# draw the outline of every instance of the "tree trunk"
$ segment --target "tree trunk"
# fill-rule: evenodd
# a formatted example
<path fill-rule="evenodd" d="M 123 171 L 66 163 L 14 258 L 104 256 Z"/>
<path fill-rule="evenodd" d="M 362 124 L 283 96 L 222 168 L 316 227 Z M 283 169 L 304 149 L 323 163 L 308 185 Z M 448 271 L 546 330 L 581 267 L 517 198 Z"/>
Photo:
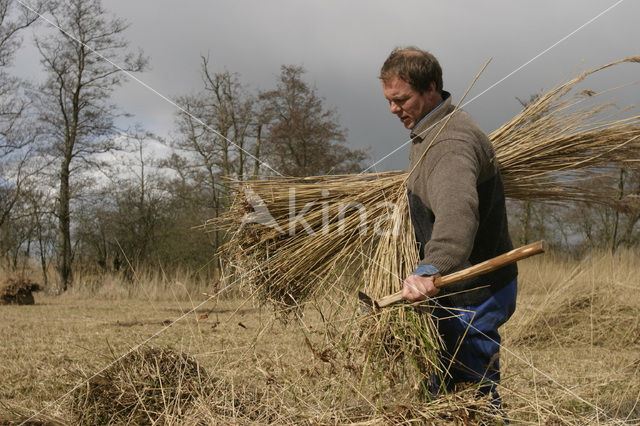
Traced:
<path fill-rule="evenodd" d="M 530 240 L 530 235 L 532 214 L 532 210 L 533 206 L 531 201 L 524 201 L 522 207 L 523 210 L 521 220 L 521 232 L 520 245 L 525 245 L 529 244 Z"/>
<path fill-rule="evenodd" d="M 40 255 L 40 262 L 42 271 L 43 279 L 43 287 L 48 287 L 47 265 L 46 260 L 45 244 L 44 244 L 42 232 L 42 227 L 39 222 L 38 235 L 38 239 Z"/>
<path fill-rule="evenodd" d="M 619 215 L 620 215 L 619 211 L 615 209 L 614 214 L 614 218 L 613 229 L 611 234 L 610 249 L 613 254 L 617 250 L 618 242 Z M 619 199 L 622 199 L 624 195 L 624 174 L 625 170 L 621 167 L 620 172 L 618 185 L 619 193 Z"/>
<path fill-rule="evenodd" d="M 57 270 L 57 281 L 58 289 L 63 292 L 67 290 L 72 281 L 71 258 L 70 218 L 70 198 L 69 175 L 69 159 L 64 159 L 61 169 L 59 198 L 58 217 L 59 227 L 58 225 Z"/>
<path fill-rule="evenodd" d="M 253 178 L 256 180 L 259 172 L 260 160 L 259 161 L 260 156 L 261 134 L 262 129 L 262 125 L 259 125 L 257 129 L 257 136 L 255 148 L 254 159 Z"/>

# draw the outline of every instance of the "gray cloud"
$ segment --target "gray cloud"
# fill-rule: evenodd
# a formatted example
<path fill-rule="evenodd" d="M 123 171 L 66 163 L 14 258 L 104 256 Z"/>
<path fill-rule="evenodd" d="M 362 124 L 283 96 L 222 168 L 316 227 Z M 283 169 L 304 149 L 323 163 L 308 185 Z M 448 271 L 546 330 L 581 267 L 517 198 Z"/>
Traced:
<path fill-rule="evenodd" d="M 381 158 L 407 139 L 407 131 L 388 112 L 376 75 L 382 62 L 393 46 L 411 44 L 430 50 L 439 58 L 444 70 L 445 87 L 458 99 L 486 60 L 492 56 L 493 61 L 469 96 L 473 96 L 615 3 L 611 1 L 582 0 L 513 2 L 505 1 L 412 1 L 400 2 L 378 1 L 320 1 L 278 0 L 273 1 L 135 0 L 105 0 L 105 7 L 132 25 L 126 34 L 132 46 L 142 48 L 151 59 L 152 69 L 140 75 L 141 79 L 163 94 L 171 96 L 194 92 L 200 88 L 199 55 L 209 55 L 213 69 L 238 72 L 243 82 L 254 88 L 266 89 L 272 86 L 281 64 L 303 65 L 308 71 L 307 77 L 339 112 L 353 147 L 371 147 L 374 158 Z M 549 88 L 582 70 L 630 55 L 639 54 L 640 28 L 635 21 L 640 14 L 640 2 L 627 0 L 485 95 L 466 107 L 485 131 L 491 131 L 519 111 L 520 106 L 515 97 L 525 98 L 543 88 Z M 164 135 L 172 129 L 174 108 L 134 81 L 117 91 L 115 100 L 151 131 Z M 630 66 L 598 76 L 592 84 L 611 87 L 638 77 L 640 69 Z M 16 64 L 16 70 L 31 73 L 38 62 L 33 49 L 25 47 Z M 381 170 L 404 168 L 408 162 L 405 149 L 380 165 Z M 616 93 L 616 101 L 626 104 L 637 102 L 639 91 L 635 88 Z"/>

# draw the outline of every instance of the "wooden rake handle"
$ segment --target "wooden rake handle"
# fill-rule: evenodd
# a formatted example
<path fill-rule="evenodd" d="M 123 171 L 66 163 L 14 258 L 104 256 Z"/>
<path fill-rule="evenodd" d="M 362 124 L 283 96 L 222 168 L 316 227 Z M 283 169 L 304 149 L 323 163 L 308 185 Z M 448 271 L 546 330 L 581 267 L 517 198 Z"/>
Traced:
<path fill-rule="evenodd" d="M 490 272 L 510 264 L 537 254 L 544 253 L 547 249 L 546 241 L 542 240 L 515 249 L 496 257 L 462 270 L 437 278 L 434 283 L 437 288 L 444 287 L 480 275 Z M 381 308 L 402 301 L 402 292 L 399 291 L 395 293 L 384 297 L 376 301 L 375 305 Z"/>

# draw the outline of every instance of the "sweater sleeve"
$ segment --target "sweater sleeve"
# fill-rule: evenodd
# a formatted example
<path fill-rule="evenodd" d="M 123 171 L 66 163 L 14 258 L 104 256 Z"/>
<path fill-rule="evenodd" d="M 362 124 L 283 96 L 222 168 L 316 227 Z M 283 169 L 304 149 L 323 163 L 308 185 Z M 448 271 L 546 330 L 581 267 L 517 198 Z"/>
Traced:
<path fill-rule="evenodd" d="M 435 217 L 431 238 L 424 247 L 424 257 L 420 263 L 433 265 L 443 274 L 451 273 L 466 263 L 471 253 L 479 223 L 479 203 L 477 189 L 477 184 L 480 167 L 478 155 L 471 144 L 462 140 L 451 139 L 442 141 L 433 146 L 432 150 L 425 159 L 425 169 L 428 173 L 422 175 L 422 181 L 418 188 L 420 198 L 428 201 Z"/>

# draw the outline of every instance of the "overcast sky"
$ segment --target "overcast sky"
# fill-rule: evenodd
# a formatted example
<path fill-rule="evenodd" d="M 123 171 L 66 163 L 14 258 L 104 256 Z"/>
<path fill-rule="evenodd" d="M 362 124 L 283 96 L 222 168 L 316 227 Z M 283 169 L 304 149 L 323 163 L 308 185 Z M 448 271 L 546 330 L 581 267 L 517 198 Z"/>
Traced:
<path fill-rule="evenodd" d="M 548 0 L 526 1 L 490 0 L 443 1 L 423 0 L 398 2 L 371 0 L 364 1 L 238 0 L 104 0 L 105 7 L 131 24 L 125 35 L 134 48 L 140 47 L 150 59 L 151 68 L 138 77 L 162 94 L 171 97 L 194 92 L 202 87 L 199 71 L 201 55 L 209 55 L 213 71 L 227 70 L 239 73 L 242 81 L 254 90 L 272 88 L 282 64 L 303 65 L 307 70 L 307 80 L 316 87 L 329 106 L 337 107 L 343 126 L 348 129 L 348 144 L 354 148 L 370 147 L 374 161 L 385 156 L 407 140 L 407 132 L 397 118 L 390 114 L 377 77 L 380 66 L 392 48 L 398 45 L 415 45 L 435 53 L 443 68 L 445 90 L 451 91 L 455 103 L 488 58 L 494 59 L 466 99 L 470 99 L 485 89 L 612 6 L 616 6 L 494 88 L 465 107 L 487 133 L 508 120 L 521 109 L 515 96 L 525 99 L 542 88 L 547 89 L 584 70 L 624 57 L 640 54 L 640 1 L 594 0 Z M 175 107 L 135 81 L 116 91 L 115 101 L 148 129 L 165 137 L 172 129 Z M 630 64 L 600 76 L 589 86 L 610 87 L 640 79 L 640 65 Z M 26 44 L 16 62 L 17 72 L 37 78 L 39 65 L 36 52 Z M 379 164 L 378 170 L 406 168 L 408 149 L 404 149 Z M 639 103 L 640 93 L 637 87 L 616 93 L 614 100 L 622 104 Z"/>

